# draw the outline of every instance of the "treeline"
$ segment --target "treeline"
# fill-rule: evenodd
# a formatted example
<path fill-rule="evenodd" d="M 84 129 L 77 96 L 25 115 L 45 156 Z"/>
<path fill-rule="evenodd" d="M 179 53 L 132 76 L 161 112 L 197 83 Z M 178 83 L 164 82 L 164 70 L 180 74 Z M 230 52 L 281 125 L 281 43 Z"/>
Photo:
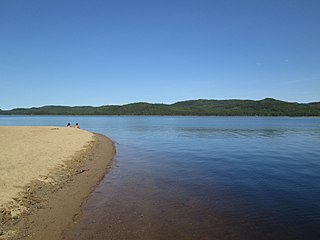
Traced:
<path fill-rule="evenodd" d="M 78 106 L 74 107 L 66 106 L 47 106 L 36 108 L 18 108 L 10 110 L 0 110 L 0 114 L 23 115 L 158 115 L 189 116 L 320 116 L 320 102 L 301 104 L 303 103 L 286 102 L 269 98 L 257 101 L 251 100 L 194 100 L 178 102 L 173 104 L 161 104 L 139 103 L 135 103 L 124 105 L 109 105 L 97 107 L 87 106 Z"/>

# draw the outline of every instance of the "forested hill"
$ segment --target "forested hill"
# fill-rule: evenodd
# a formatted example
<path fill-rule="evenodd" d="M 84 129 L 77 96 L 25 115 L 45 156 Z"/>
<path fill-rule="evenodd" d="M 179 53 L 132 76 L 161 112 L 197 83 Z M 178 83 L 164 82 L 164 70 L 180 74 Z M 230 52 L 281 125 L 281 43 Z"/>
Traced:
<path fill-rule="evenodd" d="M 135 103 L 124 105 L 109 105 L 97 107 L 87 106 L 78 106 L 74 107 L 64 106 L 47 106 L 36 108 L 18 108 L 10 110 L 0 110 L 0 114 L 29 115 L 165 115 L 188 116 L 320 116 L 320 102 L 310 103 L 303 103 L 286 102 L 268 98 L 256 101 L 254 100 L 194 100 L 178 102 L 173 104 L 161 104 L 139 103 Z"/>

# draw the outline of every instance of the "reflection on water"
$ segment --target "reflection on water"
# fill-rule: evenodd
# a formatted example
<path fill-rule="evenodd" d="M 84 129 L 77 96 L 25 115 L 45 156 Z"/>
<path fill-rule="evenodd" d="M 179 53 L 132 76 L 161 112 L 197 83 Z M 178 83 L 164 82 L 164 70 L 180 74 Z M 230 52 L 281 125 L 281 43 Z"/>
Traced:
<path fill-rule="evenodd" d="M 320 136 L 320 129 L 314 129 L 311 131 L 300 131 L 296 129 L 231 129 L 209 128 L 175 128 L 176 134 L 182 134 L 186 137 L 205 138 L 209 137 L 220 138 L 239 138 L 244 137 L 242 138 L 255 137 L 267 137 L 265 138 L 274 137 L 287 137 L 290 135 L 299 137 L 303 134 Z"/>
<path fill-rule="evenodd" d="M 271 118 L 207 117 L 69 117 L 40 117 L 14 118 L 9 121 L 0 116 L 0 125 L 63 125 L 67 122 L 79 122 L 84 129 L 101 133 L 111 137 L 117 144 L 117 154 L 113 168 L 93 193 L 85 206 L 83 215 L 74 227 L 65 233 L 65 239 L 260 239 L 320 239 L 320 177 L 320 118 Z"/>

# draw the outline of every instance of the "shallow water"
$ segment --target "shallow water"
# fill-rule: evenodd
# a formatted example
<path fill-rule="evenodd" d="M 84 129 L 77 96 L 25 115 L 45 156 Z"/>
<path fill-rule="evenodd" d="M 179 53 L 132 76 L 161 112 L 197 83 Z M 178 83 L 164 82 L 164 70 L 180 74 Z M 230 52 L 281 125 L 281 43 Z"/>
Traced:
<path fill-rule="evenodd" d="M 271 118 L 249 117 L 67 117 L 24 117 L 20 116 L 6 117 L 0 116 L 0 125 L 64 125 L 68 122 L 79 122 L 81 128 L 107 135 L 116 142 L 117 154 L 112 168 L 88 200 L 82 216 L 74 228 L 65 233 L 65 239 L 320 239 L 320 118 Z"/>

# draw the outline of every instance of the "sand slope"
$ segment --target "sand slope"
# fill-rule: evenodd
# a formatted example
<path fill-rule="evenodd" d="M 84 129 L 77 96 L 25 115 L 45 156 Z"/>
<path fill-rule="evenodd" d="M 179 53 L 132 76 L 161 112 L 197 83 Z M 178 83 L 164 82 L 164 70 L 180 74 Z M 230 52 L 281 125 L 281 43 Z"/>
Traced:
<path fill-rule="evenodd" d="M 111 140 L 103 136 L 78 129 L 61 127 L 0 127 L 0 235 L 0 239 L 8 239 L 25 238 L 42 239 L 59 239 L 62 231 L 72 223 L 75 216 L 79 213 L 84 200 L 89 194 L 105 173 L 106 169 L 111 163 L 115 150 Z"/>
<path fill-rule="evenodd" d="M 50 169 L 57 167 L 72 156 L 77 152 L 85 148 L 93 139 L 94 134 L 82 130 L 70 128 L 44 127 L 0 127 L 0 193 L 0 205 L 10 201 L 20 191 L 22 186 L 29 182 L 33 179 L 48 175 Z"/>

